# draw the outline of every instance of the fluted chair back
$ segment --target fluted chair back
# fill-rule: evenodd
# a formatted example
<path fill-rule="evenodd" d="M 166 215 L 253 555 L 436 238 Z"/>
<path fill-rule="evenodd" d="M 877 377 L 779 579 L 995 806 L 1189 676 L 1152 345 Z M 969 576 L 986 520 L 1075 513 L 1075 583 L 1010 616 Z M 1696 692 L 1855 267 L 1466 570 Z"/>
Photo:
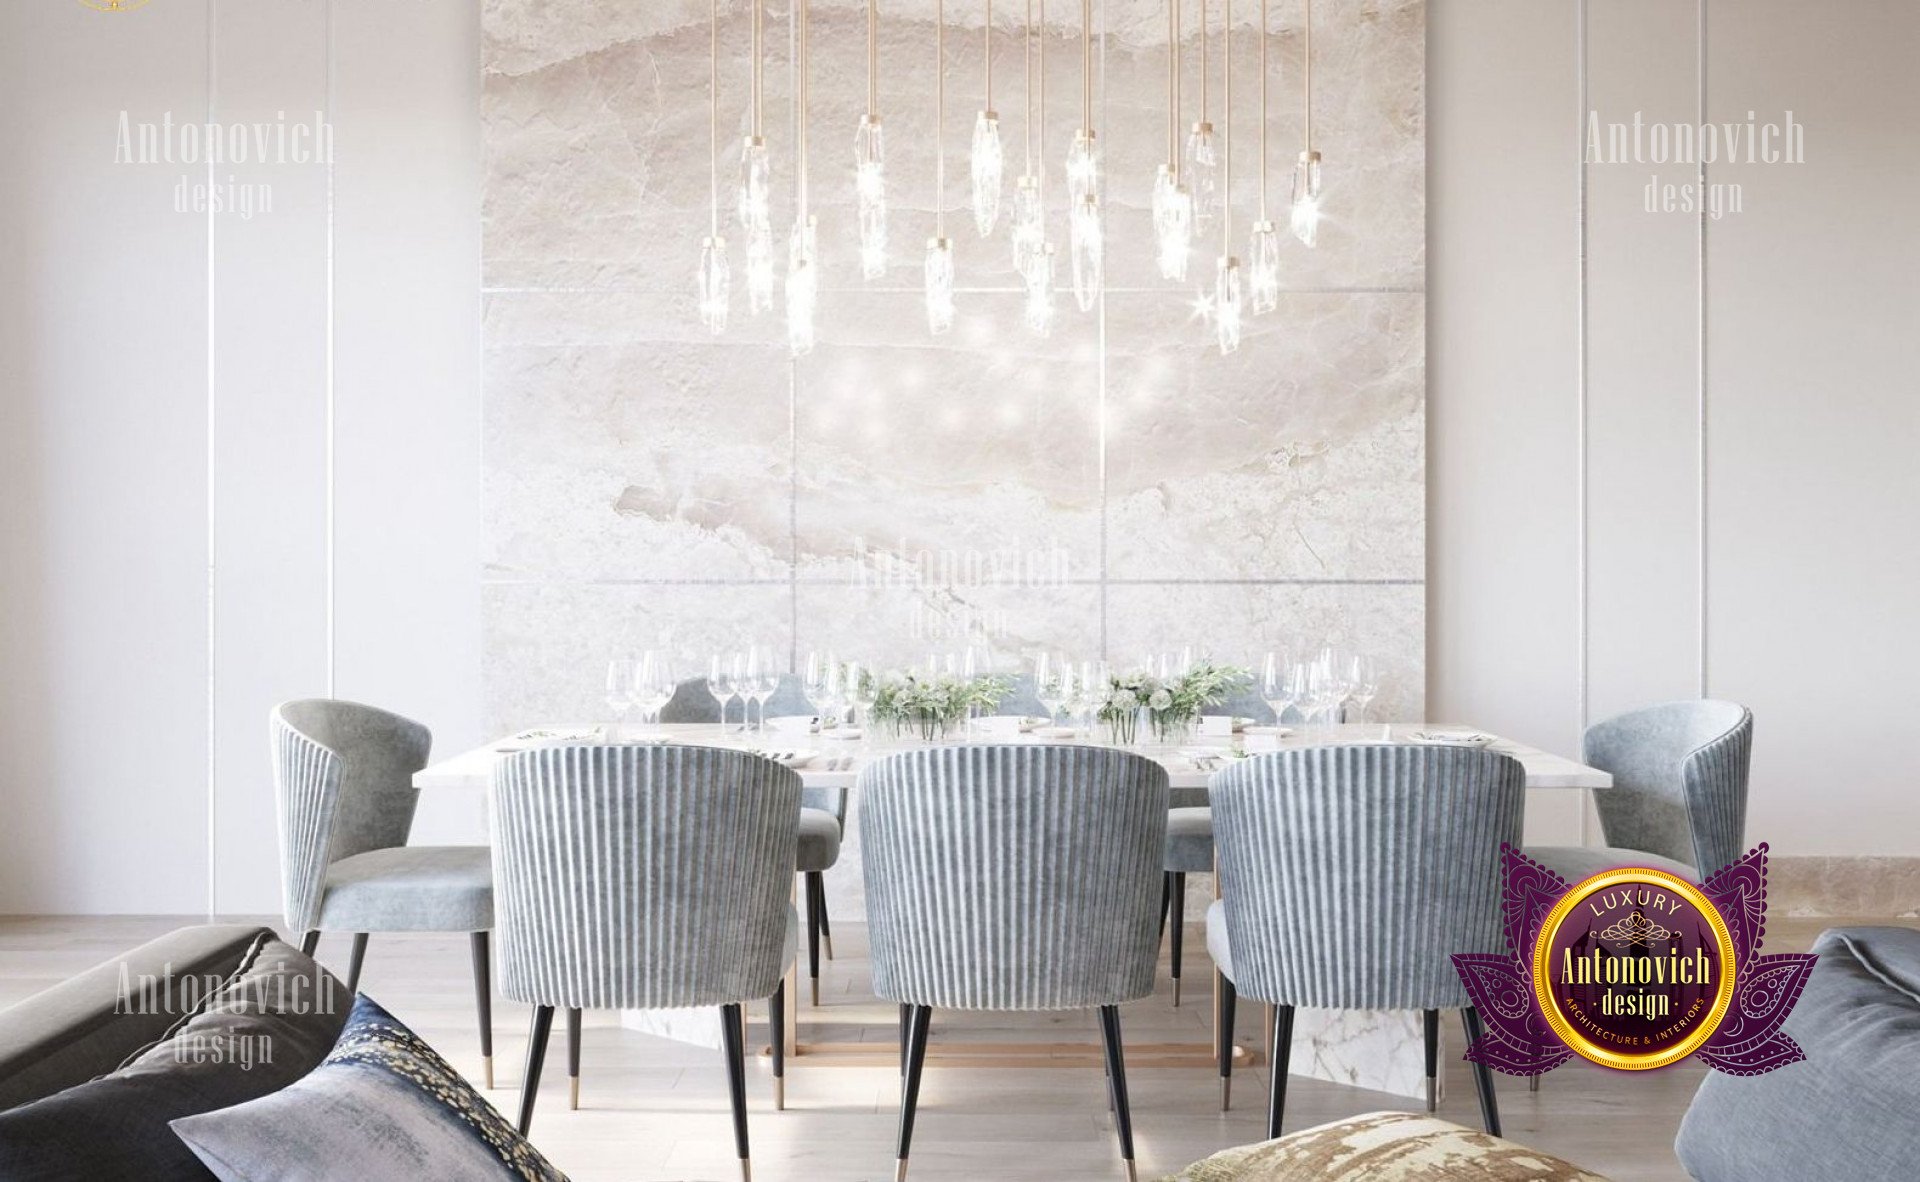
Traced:
<path fill-rule="evenodd" d="M 985 743 L 902 752 L 869 765 L 858 778 L 860 828 L 875 989 L 881 998 L 907 1004 L 959 1009 L 1042 1010 L 1110 1006 L 1147 995 L 1152 990 L 1168 797 L 1167 773 L 1155 762 L 1123 751 L 1091 747 Z"/>
<path fill-rule="evenodd" d="M 1701 876 L 1710 875 L 1742 855 L 1753 725 L 1751 712 L 1736 703 L 1706 699 L 1665 703 L 1626 713 L 1591 726 L 1584 737 L 1584 761 L 1613 775 L 1613 788 L 1593 794 L 1608 846 L 1652 852 L 1693 866 Z"/>
<path fill-rule="evenodd" d="M 491 794 L 500 992 L 513 1000 L 562 1008 L 664 1008 L 724 1005 L 771 995 L 784 972 L 801 790 L 799 775 L 773 761 L 746 752 L 684 745 L 580 745 L 535 748 L 507 756 L 494 766 Z"/>
<path fill-rule="evenodd" d="M 270 719 L 285 919 L 294 933 L 317 928 L 327 866 L 345 857 L 407 844 L 419 794 L 411 776 L 427 764 L 432 738 L 426 726 L 378 708 L 341 700 L 311 699 L 288 702 L 273 708 Z"/>
<path fill-rule="evenodd" d="M 1233 983 L 1240 995 L 1281 1005 L 1371 1009 L 1459 1009 L 1469 1003 L 1450 960 L 1451 954 L 1504 951 L 1500 844 L 1520 842 L 1525 782 L 1524 767 L 1511 757 L 1473 748 L 1382 744 L 1311 747 L 1251 756 L 1211 776 L 1210 792 Z"/>

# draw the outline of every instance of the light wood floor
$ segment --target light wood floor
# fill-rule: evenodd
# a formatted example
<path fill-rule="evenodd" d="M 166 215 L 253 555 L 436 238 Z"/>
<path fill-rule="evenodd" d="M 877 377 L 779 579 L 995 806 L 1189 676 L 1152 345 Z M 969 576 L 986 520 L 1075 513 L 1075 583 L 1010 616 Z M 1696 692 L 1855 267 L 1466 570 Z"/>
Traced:
<path fill-rule="evenodd" d="M 622 1029 L 612 1013 L 586 1017 L 581 1111 L 567 1110 L 564 1034 L 556 1022 L 532 1138 L 576 1182 L 736 1179 L 723 1065 L 719 1054 Z M 986 1178 L 1044 1182 L 1122 1177 L 1099 1069 L 929 1067 L 923 1086 L 910 1175 L 920 1182 Z M 1692 1063 L 1650 1073 L 1614 1073 L 1577 1061 L 1550 1074 L 1537 1095 L 1515 1080 L 1497 1076 L 1505 1134 L 1622 1182 L 1686 1179 L 1670 1150 L 1674 1133 L 1704 1069 Z M 788 1065 L 788 1110 L 773 1112 L 770 1074 L 764 1059 L 749 1070 L 750 1119 L 757 1182 L 864 1182 L 891 1178 L 897 1095 L 896 1068 Z M 1141 1178 L 1155 1178 L 1224 1147 L 1262 1139 L 1266 1090 L 1263 1068 L 1236 1072 L 1234 1111 L 1221 1115 L 1212 1069 L 1135 1070 L 1129 1076 Z M 375 936 L 361 986 L 477 1081 L 479 1068 L 467 941 L 462 937 Z M 176 918 L 0 918 L 0 1006 L 17 1000 L 184 922 Z M 836 927 L 838 960 L 823 966 L 823 1007 L 800 1006 L 804 1039 L 896 1045 L 896 1009 L 870 997 L 862 928 L 846 921 Z M 1128 1043 L 1206 1041 L 1210 971 L 1197 927 L 1188 936 L 1185 1004 L 1173 1009 L 1164 971 L 1158 995 L 1122 1010 Z M 1094 1015 L 936 1015 L 933 1038 L 1097 1043 Z M 1401 1098 L 1295 1077 L 1288 1088 L 1287 1131 L 1372 1110 L 1417 1107 Z M 511 1115 L 517 1102 L 529 1011 L 496 1000 L 496 1105 Z M 1444 1116 L 1471 1127 L 1479 1120 L 1470 1078 L 1459 1060 L 1458 1020 L 1449 1017 Z M 1851 921 L 1779 918 L 1769 922 L 1767 951 L 1803 951 L 1821 929 Z M 347 939 L 329 937 L 319 948 L 322 960 L 343 973 Z M 1242 1041 L 1257 1042 L 1258 1006 L 1244 1005 Z"/>

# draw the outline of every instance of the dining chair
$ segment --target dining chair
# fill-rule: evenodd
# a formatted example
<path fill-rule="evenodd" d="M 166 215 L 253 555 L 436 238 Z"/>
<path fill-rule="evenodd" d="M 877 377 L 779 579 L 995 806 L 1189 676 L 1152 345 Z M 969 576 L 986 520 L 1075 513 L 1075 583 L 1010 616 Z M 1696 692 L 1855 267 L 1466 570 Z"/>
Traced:
<path fill-rule="evenodd" d="M 803 795 L 795 871 L 802 876 L 806 923 L 811 1005 L 818 1007 L 821 950 L 824 943 L 827 960 L 833 960 L 833 947 L 823 873 L 837 864 L 844 840 L 847 793 L 845 789 L 808 788 Z M 722 723 L 722 709 L 707 689 L 704 679 L 683 680 L 660 714 L 663 723 Z M 813 711 L 799 680 L 787 674 L 768 706 L 773 716 Z"/>
<path fill-rule="evenodd" d="M 310 699 L 285 702 L 271 711 L 270 731 L 277 804 L 284 915 L 290 931 L 302 933 L 302 950 L 312 955 L 322 932 L 353 932 L 347 988 L 356 990 L 371 932 L 469 933 L 485 1086 L 493 1087 L 489 932 L 495 924 L 491 854 L 486 846 L 412 846 L 407 843 L 419 795 L 410 778 L 426 764 L 432 739 L 427 727 L 385 710 L 342 700 Z"/>
<path fill-rule="evenodd" d="M 790 901 L 801 786 L 799 776 L 774 761 L 742 751 L 684 745 L 575 744 L 525 750 L 505 757 L 494 767 L 490 792 L 497 887 L 501 993 L 534 1008 L 519 1114 L 520 1132 L 530 1128 L 554 1010 L 719 1007 L 737 1150 L 743 1179 L 751 1178 L 744 1077 L 744 1001 L 769 997 L 776 1106 L 784 1106 L 785 974 L 793 959 L 797 923 Z"/>
<path fill-rule="evenodd" d="M 1274 1007 L 1267 1136 L 1280 1137 L 1296 1007 L 1423 1011 L 1428 1110 L 1435 1108 L 1440 1009 L 1459 1009 L 1469 1043 L 1481 1034 L 1481 1021 L 1452 965 L 1454 953 L 1503 952 L 1501 846 L 1520 841 L 1526 772 L 1516 759 L 1481 749 L 1430 745 L 1354 744 L 1283 750 L 1245 758 L 1210 777 L 1221 898 L 1207 910 L 1207 944 L 1216 966 L 1220 1003 L 1216 1035 L 1223 1111 L 1230 1102 L 1235 1004 L 1242 995 Z M 1476 1063 L 1474 1073 L 1485 1129 L 1498 1136 L 1500 1125 L 1490 1068 Z"/>
<path fill-rule="evenodd" d="M 1752 737 L 1752 712 L 1726 700 L 1692 700 L 1663 703 L 1622 714 L 1590 726 L 1583 739 L 1583 762 L 1612 774 L 1613 787 L 1592 794 L 1606 844 L 1598 847 L 1529 846 L 1523 853 L 1574 883 L 1603 870 L 1632 865 L 1664 870 L 1698 882 L 1742 855 Z"/>
<path fill-rule="evenodd" d="M 897 1141 L 896 1182 L 905 1178 L 933 1009 L 1011 1011 L 1098 1010 L 1109 1090 L 1127 1178 L 1136 1176 L 1118 1005 L 1147 996 L 1153 989 L 1157 945 L 1155 892 L 1168 815 L 1168 775 L 1155 761 L 1107 747 L 981 744 L 917 749 L 877 760 L 859 774 L 860 822 L 874 987 L 878 996 L 902 1006 L 902 1094 Z"/>
<path fill-rule="evenodd" d="M 1214 867 L 1213 823 L 1205 789 L 1199 788 L 1172 789 L 1165 849 L 1162 909 L 1169 935 L 1173 1006 L 1177 1008 L 1181 1004 L 1186 878 L 1189 873 L 1210 873 Z"/>

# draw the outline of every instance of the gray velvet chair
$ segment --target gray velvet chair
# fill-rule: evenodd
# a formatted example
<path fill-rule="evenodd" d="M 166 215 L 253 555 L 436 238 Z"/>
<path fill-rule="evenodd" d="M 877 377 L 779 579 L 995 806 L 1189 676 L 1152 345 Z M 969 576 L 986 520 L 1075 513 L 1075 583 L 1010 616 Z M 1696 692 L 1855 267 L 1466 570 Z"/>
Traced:
<path fill-rule="evenodd" d="M 499 916 L 500 992 L 535 1007 L 519 1117 L 523 1134 L 530 1126 L 554 1010 L 719 1007 L 738 1154 L 744 1178 L 750 1174 L 745 1102 L 743 1001 L 770 997 L 777 1104 L 784 1073 L 784 974 L 792 961 L 796 924 L 790 900 L 801 787 L 797 773 L 747 752 L 681 745 L 613 745 L 539 747 L 507 756 L 493 770 L 491 801 Z"/>
<path fill-rule="evenodd" d="M 490 852 L 486 846 L 409 846 L 407 842 L 419 795 L 410 778 L 428 762 L 431 733 L 420 724 L 376 708 L 340 700 L 314 699 L 287 702 L 271 711 L 270 730 L 278 810 L 284 915 L 291 932 L 303 933 L 302 949 L 311 956 L 322 932 L 353 932 L 347 989 L 356 990 L 370 932 L 467 932 L 470 936 L 485 1086 L 493 1087 L 488 934 L 495 921 Z"/>
<path fill-rule="evenodd" d="M 1135 1171 L 1118 1006 L 1151 993 L 1156 962 L 1156 901 L 1168 811 L 1167 775 L 1158 764 L 1127 752 L 1094 747 L 984 744 L 920 749 L 881 759 L 862 770 L 860 822 L 874 982 L 877 995 L 902 1006 L 903 1086 L 895 1179 L 905 1177 L 933 1009 L 1024 1011 L 1099 1009 L 1112 1105 L 1128 1177 Z"/>
<path fill-rule="evenodd" d="M 1181 1001 L 1186 878 L 1188 873 L 1208 873 L 1214 869 L 1213 822 L 1204 789 L 1172 789 L 1164 858 L 1163 911 L 1169 931 L 1171 976 L 1173 987 L 1173 1005 L 1177 1008 Z"/>
<path fill-rule="evenodd" d="M 1379 744 L 1312 747 L 1254 755 L 1212 775 L 1210 785 L 1222 899 L 1207 911 L 1207 940 L 1218 971 L 1221 1006 L 1217 1033 L 1223 1110 L 1230 1099 L 1233 1019 L 1237 997 L 1245 996 L 1275 1007 L 1267 1137 L 1280 1136 L 1295 1006 L 1424 1011 L 1429 1111 L 1434 1106 L 1439 1009 L 1460 1009 L 1469 1042 L 1479 1036 L 1481 1024 L 1450 961 L 1453 953 L 1502 952 L 1500 845 L 1520 841 L 1526 773 L 1517 759 L 1465 747 Z M 1490 1069 L 1476 1064 L 1476 1083 L 1486 1131 L 1501 1132 Z"/>
<path fill-rule="evenodd" d="M 1600 847 L 1529 847 L 1525 854 L 1574 883 L 1604 869 L 1633 865 L 1665 870 L 1698 882 L 1742 855 L 1752 735 L 1752 714 L 1740 704 L 1709 699 L 1663 703 L 1624 714 L 1590 726 L 1583 740 L 1584 761 L 1613 775 L 1613 787 L 1593 794 L 1607 845 Z"/>

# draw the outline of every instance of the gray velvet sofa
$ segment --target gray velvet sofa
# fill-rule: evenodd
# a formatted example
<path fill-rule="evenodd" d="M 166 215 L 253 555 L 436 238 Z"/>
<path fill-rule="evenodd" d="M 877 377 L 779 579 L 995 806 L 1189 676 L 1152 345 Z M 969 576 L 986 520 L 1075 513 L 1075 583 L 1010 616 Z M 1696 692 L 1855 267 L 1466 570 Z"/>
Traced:
<path fill-rule="evenodd" d="M 1909 1182 L 1920 1175 L 1920 931 L 1887 927 L 1829 929 L 1812 947 L 1820 958 L 1784 1028 L 1805 1053 L 1807 1059 L 1762 1075 L 1740 1078 L 1711 1071 L 1698 1090 L 1683 1121 L 1675 1146 L 1681 1163 L 1698 1182 L 1804 1182 L 1815 1179 L 1844 1179 L 1848 1182 Z"/>
<path fill-rule="evenodd" d="M 204 983 L 222 981 L 234 972 L 257 940 L 271 929 L 245 924 L 196 926 L 179 929 L 129 951 L 0 1012 L 0 1112 L 17 1107 L 111 1072 L 130 1056 L 164 1037 L 204 996 Z M 130 986 L 137 997 L 126 997 Z"/>

